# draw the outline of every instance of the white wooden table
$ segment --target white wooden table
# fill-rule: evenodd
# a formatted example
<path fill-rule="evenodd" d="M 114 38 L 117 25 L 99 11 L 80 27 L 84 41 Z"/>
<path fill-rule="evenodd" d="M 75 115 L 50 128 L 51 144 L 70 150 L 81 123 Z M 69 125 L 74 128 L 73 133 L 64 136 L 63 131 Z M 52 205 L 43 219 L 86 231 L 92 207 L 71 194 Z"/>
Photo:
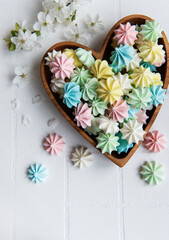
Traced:
<path fill-rule="evenodd" d="M 57 34 L 52 34 L 49 38 L 41 40 L 42 48 L 30 52 L 8 53 L 4 42 L 0 41 L 1 55 L 0 77 L 0 140 L 0 239 L 5 240 L 124 240 L 169 240 L 169 149 L 157 154 L 147 153 L 141 146 L 123 170 L 119 168 L 103 156 L 81 137 L 62 117 L 48 97 L 42 85 L 39 70 L 41 58 L 46 50 L 56 42 L 64 40 L 60 29 Z M 122 17 L 135 13 L 148 15 L 160 22 L 169 37 L 169 16 L 168 12 L 169 4 L 168 0 L 144 0 L 140 1 L 128 0 L 107 0 L 101 1 L 93 0 L 87 5 L 82 7 L 79 11 L 79 18 L 83 20 L 88 12 L 92 15 L 99 13 L 105 25 L 105 32 L 96 36 L 88 45 L 98 51 L 107 33 L 114 23 Z M 5 38 L 15 22 L 20 22 L 25 19 L 31 24 L 36 21 L 36 14 L 41 10 L 41 0 L 0 0 L 0 39 Z M 155 160 L 165 166 L 165 181 L 156 187 L 147 186 L 139 177 L 138 168 L 147 160 Z M 88 147 L 93 154 L 93 163 L 90 168 L 81 170 L 73 167 L 69 158 L 73 147 L 79 144 Z M 64 137 L 66 144 L 65 152 L 57 157 L 52 157 L 43 151 L 42 144 L 43 138 L 54 131 Z M 26 171 L 29 165 L 37 162 L 45 164 L 48 168 L 49 174 L 47 181 L 42 184 L 33 184 L 26 178 Z M 29 83 L 25 88 L 19 89 L 12 85 L 15 65 L 30 67 L 35 78 L 33 82 Z M 169 99 L 166 100 L 152 129 L 157 129 L 169 136 L 169 128 L 168 124 L 169 114 L 168 107 Z M 21 124 L 21 118 L 23 114 L 29 115 L 32 123 L 29 128 L 24 128 Z M 16 111 L 12 111 L 10 101 L 17 97 L 20 102 L 20 108 Z M 47 125 L 47 121 L 55 117 L 59 122 L 54 130 L 50 129 Z M 38 94 L 42 95 L 42 103 L 32 105 L 32 98 Z"/>

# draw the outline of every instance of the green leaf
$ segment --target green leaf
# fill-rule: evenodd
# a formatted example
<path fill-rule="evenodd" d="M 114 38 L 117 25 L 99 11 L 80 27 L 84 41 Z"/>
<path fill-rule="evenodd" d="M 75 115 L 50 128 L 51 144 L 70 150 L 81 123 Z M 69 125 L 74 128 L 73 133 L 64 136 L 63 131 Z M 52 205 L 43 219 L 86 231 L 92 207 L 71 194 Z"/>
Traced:
<path fill-rule="evenodd" d="M 73 15 L 71 18 L 72 23 L 76 18 L 76 15 Z"/>
<path fill-rule="evenodd" d="M 14 51 L 16 49 L 16 45 L 15 44 L 11 42 L 9 45 L 9 51 Z"/>
<path fill-rule="evenodd" d="M 22 28 L 21 27 L 18 23 L 17 23 L 16 22 L 15 27 L 17 31 Z"/>
<path fill-rule="evenodd" d="M 78 10 L 76 10 L 72 13 L 71 18 L 72 23 L 76 18 L 76 11 Z"/>
<path fill-rule="evenodd" d="M 15 30 L 11 30 L 11 35 L 14 37 L 18 35 L 18 31 Z"/>
<path fill-rule="evenodd" d="M 7 43 L 11 43 L 11 42 L 10 38 L 4 38 L 3 40 L 7 42 Z"/>

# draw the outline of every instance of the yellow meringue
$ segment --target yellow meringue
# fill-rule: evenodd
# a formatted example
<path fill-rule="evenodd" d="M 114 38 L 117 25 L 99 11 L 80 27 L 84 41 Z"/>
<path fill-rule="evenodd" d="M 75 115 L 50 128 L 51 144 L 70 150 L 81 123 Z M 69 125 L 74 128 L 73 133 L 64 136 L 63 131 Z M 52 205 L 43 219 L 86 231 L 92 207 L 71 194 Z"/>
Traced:
<path fill-rule="evenodd" d="M 121 87 L 118 81 L 119 80 L 115 80 L 111 77 L 108 77 L 107 80 L 102 80 L 98 83 L 100 83 L 100 85 L 97 90 L 98 96 L 100 98 L 105 102 L 112 104 L 116 101 L 118 101 L 123 94 L 122 88 Z"/>
<path fill-rule="evenodd" d="M 82 67 L 83 63 L 81 62 L 76 54 L 75 50 L 71 49 L 67 49 L 69 48 L 65 49 L 64 49 L 63 53 L 69 58 L 72 58 L 74 60 L 73 65 L 76 67 Z"/>
<path fill-rule="evenodd" d="M 160 73 L 157 73 L 153 75 L 153 80 L 152 84 L 159 85 L 163 86 L 163 82 L 161 81 L 161 77 Z"/>
<path fill-rule="evenodd" d="M 108 77 L 112 77 L 113 75 L 112 68 L 110 67 L 109 66 L 107 61 L 106 60 L 100 61 L 102 60 L 98 59 L 94 62 L 96 63 L 92 65 L 92 68 L 91 73 L 94 74 L 95 77 L 99 79 L 107 79 Z"/>
<path fill-rule="evenodd" d="M 162 62 L 163 58 L 164 60 L 165 51 L 161 48 L 163 48 L 163 45 L 158 45 L 157 42 L 148 41 L 144 41 L 144 43 L 143 41 L 139 48 L 140 53 L 139 56 L 146 62 L 150 62 L 152 65 L 157 62 Z"/>
<path fill-rule="evenodd" d="M 152 84 L 153 80 L 153 75 L 155 75 L 151 72 L 149 68 L 145 68 L 142 66 L 138 67 L 140 68 L 133 69 L 133 73 L 130 76 L 132 80 L 131 79 L 131 83 L 135 85 L 136 88 L 140 86 L 144 87 L 148 87 Z"/>

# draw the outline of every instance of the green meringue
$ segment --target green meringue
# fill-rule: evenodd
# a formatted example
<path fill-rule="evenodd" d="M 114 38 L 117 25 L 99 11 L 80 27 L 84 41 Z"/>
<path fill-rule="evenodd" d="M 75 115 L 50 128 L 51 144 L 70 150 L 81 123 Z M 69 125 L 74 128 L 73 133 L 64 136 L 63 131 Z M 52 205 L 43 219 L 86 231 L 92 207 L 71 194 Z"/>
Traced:
<path fill-rule="evenodd" d="M 152 95 L 149 89 L 150 88 L 144 87 L 146 88 L 142 87 L 138 87 L 140 88 L 134 89 L 132 90 L 131 93 L 128 94 L 128 98 L 129 97 L 127 101 L 131 106 L 135 108 L 142 109 L 146 110 L 148 106 L 148 105 L 151 101 L 151 95 Z"/>
<path fill-rule="evenodd" d="M 80 48 L 79 48 L 76 50 L 76 54 L 81 62 L 86 66 L 89 68 L 94 64 L 95 60 L 92 54 L 92 51 L 88 51 L 84 49 Z"/>
<path fill-rule="evenodd" d="M 82 84 L 81 86 L 82 98 L 86 101 L 90 100 L 88 99 L 92 100 L 94 97 L 98 97 L 97 96 L 96 88 L 97 89 L 99 85 L 98 79 L 96 78 L 87 78 L 89 79 L 84 79 Z"/>
<path fill-rule="evenodd" d="M 71 74 L 70 78 L 72 82 L 76 82 L 77 84 L 81 86 L 82 85 L 84 80 L 92 77 L 91 73 L 90 75 L 90 70 L 86 70 L 85 67 L 81 67 L 83 68 L 75 68 L 77 69 L 73 70 L 73 74 Z"/>
<path fill-rule="evenodd" d="M 85 128 L 85 130 L 89 135 L 93 135 L 97 136 L 98 134 L 101 130 L 100 128 L 99 130 L 98 121 L 97 123 L 98 119 L 99 118 L 95 117 L 91 120 L 91 124 L 90 128 L 89 126 Z"/>
<path fill-rule="evenodd" d="M 146 19 L 145 24 L 141 25 L 141 29 L 140 34 L 142 34 L 143 38 L 143 40 L 151 41 L 155 42 L 160 38 L 162 37 L 162 29 L 159 23 L 158 24 L 155 20 L 151 21 L 147 20 Z"/>
<path fill-rule="evenodd" d="M 100 133 L 98 137 L 96 138 L 98 143 L 96 147 L 97 148 L 101 149 L 102 153 L 108 152 L 107 153 L 111 154 L 112 151 L 117 151 L 117 146 L 119 146 L 120 145 L 118 141 L 119 139 L 120 138 L 114 135 L 109 134 L 111 133 L 104 134 L 106 133 Z"/>
<path fill-rule="evenodd" d="M 89 106 L 93 107 L 92 108 L 92 112 L 94 116 L 100 115 L 98 114 L 104 115 L 104 113 L 107 108 L 107 103 L 102 101 L 102 100 L 96 97 L 91 101 L 89 101 Z"/>
<path fill-rule="evenodd" d="M 146 162 L 141 168 L 140 173 L 141 177 L 146 183 L 151 184 L 157 185 L 159 181 L 162 181 L 163 179 L 163 169 L 162 165 L 157 164 L 155 161 L 150 161 L 152 162 Z"/>

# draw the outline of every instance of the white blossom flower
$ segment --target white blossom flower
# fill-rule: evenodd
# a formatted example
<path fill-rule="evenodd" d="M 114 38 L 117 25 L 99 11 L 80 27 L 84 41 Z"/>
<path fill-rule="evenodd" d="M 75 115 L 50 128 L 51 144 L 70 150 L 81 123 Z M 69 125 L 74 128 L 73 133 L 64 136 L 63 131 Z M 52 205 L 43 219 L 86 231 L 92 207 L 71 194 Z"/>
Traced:
<path fill-rule="evenodd" d="M 63 12 L 63 18 L 62 23 L 67 26 L 72 23 L 72 18 L 74 14 L 76 14 L 77 7 L 76 6 L 74 3 L 71 3 L 71 4 L 67 6 L 62 10 Z"/>
<path fill-rule="evenodd" d="M 36 45 L 39 45 L 37 41 L 37 37 L 36 33 L 33 33 L 29 30 L 24 31 L 20 29 L 18 31 L 18 35 L 10 38 L 12 43 L 14 43 L 16 47 L 16 50 L 22 50 L 20 49 L 24 50 L 29 51 L 33 49 Z"/>
<path fill-rule="evenodd" d="M 104 30 L 104 26 L 99 19 L 99 15 L 98 14 L 92 19 L 93 18 L 89 15 L 88 14 L 85 22 L 85 25 L 88 31 L 91 35 L 93 38 L 94 34 L 95 34 L 100 31 Z"/>
<path fill-rule="evenodd" d="M 13 80 L 13 84 L 16 85 L 18 86 L 16 87 L 24 87 L 26 83 L 27 83 L 32 80 L 32 75 L 31 77 L 30 70 L 28 68 L 24 67 L 15 67 L 14 71 L 16 76 L 15 77 Z"/>
<path fill-rule="evenodd" d="M 64 34 L 64 35 L 66 39 L 66 40 L 70 41 L 79 42 L 77 43 L 87 44 L 87 38 L 86 40 L 85 35 L 84 31 L 83 31 L 79 29 L 77 24 L 72 25 L 74 24 L 72 24 L 69 28 L 68 26 Z"/>
<path fill-rule="evenodd" d="M 76 4 L 78 7 L 86 4 L 92 1 L 90 0 L 73 0 L 74 4 Z M 70 1 L 71 3 L 71 0 L 67 0 L 67 5 Z"/>
<path fill-rule="evenodd" d="M 64 2 L 60 0 L 61 1 L 56 2 L 56 3 L 53 9 L 51 9 L 49 15 L 50 13 L 51 18 L 53 18 L 53 22 L 55 23 L 59 22 L 57 23 L 63 23 L 64 21 L 66 8 L 67 8 Z"/>
<path fill-rule="evenodd" d="M 47 14 L 43 12 L 39 12 L 37 18 L 38 18 L 38 22 L 36 22 L 33 26 L 34 30 L 36 31 L 40 31 L 40 33 L 42 37 L 46 37 L 49 32 L 53 32 L 54 28 L 53 30 L 53 19 L 50 14 Z"/>
<path fill-rule="evenodd" d="M 56 3 L 60 0 L 44 0 L 42 3 L 42 5 L 44 12 L 48 13 L 48 11 L 52 10 L 56 5 Z"/>

